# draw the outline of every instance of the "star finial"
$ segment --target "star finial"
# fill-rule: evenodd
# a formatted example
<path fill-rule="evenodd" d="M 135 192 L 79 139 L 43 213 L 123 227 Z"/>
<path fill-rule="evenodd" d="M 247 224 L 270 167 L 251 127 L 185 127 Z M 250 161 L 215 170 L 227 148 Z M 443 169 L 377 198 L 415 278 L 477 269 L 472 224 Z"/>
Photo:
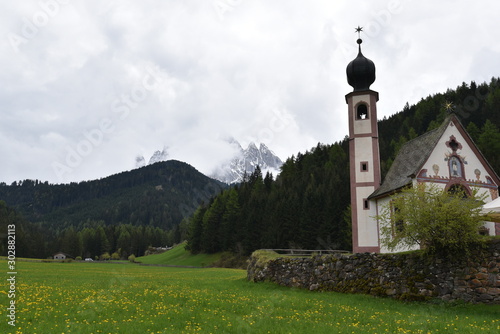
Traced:
<path fill-rule="evenodd" d="M 359 24 L 357 28 L 355 28 L 355 32 L 359 33 L 358 34 L 358 38 L 360 38 L 360 34 L 363 30 L 363 27 L 360 27 Z"/>
<path fill-rule="evenodd" d="M 363 31 L 363 27 L 360 27 L 359 24 L 357 28 L 355 28 L 355 32 L 359 33 L 358 34 L 358 37 L 357 42 L 359 45 L 360 46 L 362 42 L 362 39 L 360 37 L 360 33 Z"/>
<path fill-rule="evenodd" d="M 447 100 L 444 104 L 444 106 L 445 110 L 449 113 L 452 113 L 454 111 L 455 107 L 453 103 L 448 101 Z"/>

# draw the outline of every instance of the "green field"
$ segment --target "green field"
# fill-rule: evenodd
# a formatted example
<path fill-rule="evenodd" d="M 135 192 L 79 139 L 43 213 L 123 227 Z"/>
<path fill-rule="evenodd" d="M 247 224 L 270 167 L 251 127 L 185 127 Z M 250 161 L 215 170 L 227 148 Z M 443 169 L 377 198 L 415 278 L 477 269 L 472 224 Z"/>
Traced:
<path fill-rule="evenodd" d="M 500 329 L 500 306 L 404 303 L 387 299 L 380 299 L 368 296 L 313 292 L 280 287 L 270 283 L 253 283 L 245 281 L 246 272 L 242 270 L 226 269 L 200 269 L 142 266 L 125 263 L 44 263 L 18 261 L 17 266 L 16 316 L 18 325 L 14 328 L 7 324 L 6 309 L 8 302 L 6 280 L 3 280 L 0 296 L 1 333 L 177 333 L 451 333 L 498 333 Z"/>

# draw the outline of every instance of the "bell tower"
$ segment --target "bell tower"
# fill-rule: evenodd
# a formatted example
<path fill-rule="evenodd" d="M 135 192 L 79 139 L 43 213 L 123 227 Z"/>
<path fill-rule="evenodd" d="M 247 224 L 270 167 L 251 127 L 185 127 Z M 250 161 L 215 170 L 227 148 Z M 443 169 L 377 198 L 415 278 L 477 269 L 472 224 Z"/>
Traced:
<path fill-rule="evenodd" d="M 381 181 L 377 118 L 377 108 L 376 104 L 379 98 L 378 93 L 370 89 L 370 85 L 375 81 L 375 66 L 372 61 L 364 57 L 361 51 L 362 41 L 359 37 L 357 41 L 359 49 L 357 57 L 349 63 L 346 70 L 348 83 L 353 87 L 353 91 L 345 96 L 348 107 L 349 127 L 350 177 L 353 253 L 366 252 L 380 252 L 378 224 L 373 217 L 377 214 L 375 201 L 369 200 L 369 196 L 380 186 Z M 355 32 L 361 33 L 362 29 L 359 25 Z"/>

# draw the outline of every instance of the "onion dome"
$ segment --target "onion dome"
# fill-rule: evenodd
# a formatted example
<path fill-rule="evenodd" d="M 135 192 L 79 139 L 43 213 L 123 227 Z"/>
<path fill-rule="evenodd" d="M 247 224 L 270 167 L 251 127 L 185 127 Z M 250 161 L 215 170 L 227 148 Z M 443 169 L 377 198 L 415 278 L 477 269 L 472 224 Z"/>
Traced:
<path fill-rule="evenodd" d="M 352 61 L 348 65 L 346 70 L 348 83 L 354 88 L 354 91 L 358 91 L 369 90 L 370 85 L 375 81 L 375 67 L 374 62 L 364 57 L 361 51 L 361 46 L 362 40 L 359 38 L 357 42 L 359 46 L 359 51 L 357 57 Z"/>

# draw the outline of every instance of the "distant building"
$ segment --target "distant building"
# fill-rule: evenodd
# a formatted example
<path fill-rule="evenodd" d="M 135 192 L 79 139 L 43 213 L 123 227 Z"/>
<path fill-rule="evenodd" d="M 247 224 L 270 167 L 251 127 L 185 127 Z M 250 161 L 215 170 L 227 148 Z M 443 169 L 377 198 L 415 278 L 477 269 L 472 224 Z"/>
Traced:
<path fill-rule="evenodd" d="M 420 183 L 432 183 L 440 186 L 446 191 L 462 190 L 471 195 L 473 188 L 479 189 L 479 195 L 486 195 L 486 203 L 498 198 L 498 189 L 500 179 L 479 150 L 456 116 L 450 113 L 440 127 L 410 141 L 401 148 L 383 182 L 381 181 L 376 104 L 380 95 L 368 88 L 375 80 L 375 64 L 361 53 L 361 39 L 358 39 L 359 49 L 358 55 L 347 67 L 347 80 L 354 90 L 345 96 L 348 105 L 349 125 L 350 173 L 352 220 L 353 252 L 390 252 L 380 244 L 381 235 L 379 223 L 375 217 L 390 200 L 390 196 L 408 185 Z M 500 223 L 486 222 L 483 230 L 491 235 L 500 235 Z"/>
<path fill-rule="evenodd" d="M 54 261 L 55 260 L 64 260 L 68 258 L 74 258 L 70 255 L 66 254 L 62 252 L 59 252 L 55 254 L 53 256 Z"/>

